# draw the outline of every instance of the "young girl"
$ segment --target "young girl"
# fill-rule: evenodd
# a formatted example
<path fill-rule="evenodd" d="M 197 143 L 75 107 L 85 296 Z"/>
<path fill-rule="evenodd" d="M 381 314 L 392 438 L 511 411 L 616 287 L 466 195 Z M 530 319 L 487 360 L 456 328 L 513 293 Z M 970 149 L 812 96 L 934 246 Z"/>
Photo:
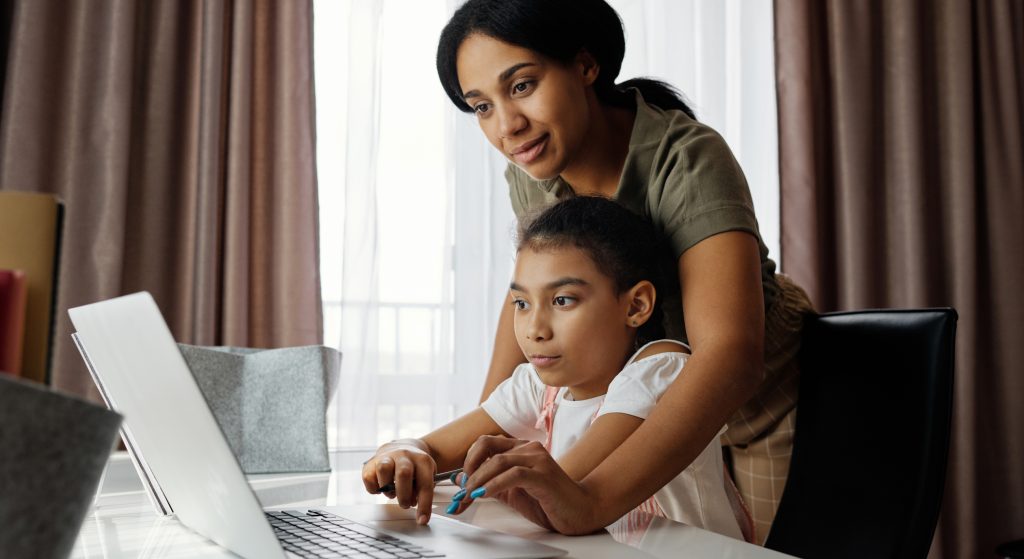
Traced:
<path fill-rule="evenodd" d="M 473 442 L 483 435 L 504 435 L 541 443 L 569 476 L 576 480 L 584 478 L 642 423 L 661 395 L 683 370 L 689 351 L 685 344 L 665 339 L 657 296 L 659 245 L 649 224 L 613 201 L 599 197 L 572 197 L 550 207 L 520 230 L 517 260 L 510 292 L 516 338 L 528 362 L 519 366 L 478 409 L 420 439 L 396 441 L 382 446 L 364 466 L 362 476 L 367 490 L 374 493 L 386 484 L 394 483 L 394 493 L 402 507 L 417 505 L 421 524 L 429 519 L 434 473 L 461 466 Z M 636 509 L 738 538 L 743 537 L 726 490 L 721 447 L 716 439 L 680 474 Z M 455 513 L 482 492 L 466 497 L 464 490 L 455 496 L 448 513 Z"/>

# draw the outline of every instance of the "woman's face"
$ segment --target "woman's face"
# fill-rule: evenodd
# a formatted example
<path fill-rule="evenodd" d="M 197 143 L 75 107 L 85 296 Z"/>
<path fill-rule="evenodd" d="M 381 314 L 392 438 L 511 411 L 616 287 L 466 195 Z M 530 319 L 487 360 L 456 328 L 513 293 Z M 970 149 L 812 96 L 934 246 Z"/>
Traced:
<path fill-rule="evenodd" d="M 632 346 L 635 334 L 629 326 L 630 297 L 626 294 L 617 295 L 613 280 L 600 271 L 586 252 L 576 247 L 558 247 L 539 251 L 525 246 L 518 252 L 510 293 L 514 310 L 514 330 L 521 350 L 534 366 L 542 381 L 549 386 L 568 386 L 575 399 L 584 399 L 604 394 L 610 382 L 621 368 Z"/>
<path fill-rule="evenodd" d="M 596 65 L 582 62 L 564 65 L 525 48 L 512 45 L 482 34 L 471 34 L 459 47 L 456 60 L 458 77 L 465 100 L 474 110 L 481 128 L 489 141 L 507 158 L 535 179 L 551 179 L 562 173 L 579 151 L 588 132 L 591 111 L 588 101 L 588 89 L 598 74 Z"/>

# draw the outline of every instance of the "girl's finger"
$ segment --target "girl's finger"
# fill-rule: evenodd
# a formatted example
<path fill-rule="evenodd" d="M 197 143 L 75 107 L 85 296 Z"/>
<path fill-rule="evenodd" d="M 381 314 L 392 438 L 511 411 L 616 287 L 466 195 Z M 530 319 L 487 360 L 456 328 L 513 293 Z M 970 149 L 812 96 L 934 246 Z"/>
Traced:
<path fill-rule="evenodd" d="M 417 522 L 421 525 L 425 525 L 429 520 L 431 511 L 434 488 L 435 484 L 433 478 L 434 470 L 428 463 L 421 463 L 416 470 L 416 490 Z"/>
<path fill-rule="evenodd" d="M 365 489 L 372 494 L 378 492 L 381 485 L 379 485 L 376 470 L 376 462 L 372 460 L 363 465 L 361 472 L 361 476 Z"/>
<path fill-rule="evenodd" d="M 385 456 L 376 461 L 375 473 L 377 481 L 378 487 L 382 487 L 394 481 L 394 462 L 392 458 L 388 456 Z"/>
<path fill-rule="evenodd" d="M 414 504 L 414 499 L 413 482 L 416 469 L 415 465 L 408 457 L 400 456 L 395 459 L 394 473 L 395 493 L 400 507 L 404 508 L 408 508 Z"/>

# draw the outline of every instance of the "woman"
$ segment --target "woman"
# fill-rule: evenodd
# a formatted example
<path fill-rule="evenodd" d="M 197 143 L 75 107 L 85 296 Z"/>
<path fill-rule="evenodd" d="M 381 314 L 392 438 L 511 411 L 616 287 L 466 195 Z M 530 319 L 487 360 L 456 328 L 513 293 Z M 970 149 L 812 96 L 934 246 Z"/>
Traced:
<path fill-rule="evenodd" d="M 754 518 L 758 542 L 768 532 L 785 480 L 791 446 L 797 383 L 796 357 L 802 315 L 812 309 L 803 291 L 778 274 L 760 237 L 746 180 L 724 141 L 712 130 L 696 121 L 693 113 L 669 86 L 649 79 L 614 84 L 624 55 L 624 34 L 617 13 L 602 0 L 559 2 L 548 0 L 469 0 L 455 13 L 440 37 L 437 58 L 438 74 L 449 98 L 463 111 L 474 113 L 487 139 L 510 160 L 506 175 L 516 216 L 572 195 L 603 195 L 614 199 L 653 222 L 669 247 L 663 255 L 669 278 L 665 328 L 669 336 L 689 343 L 693 352 L 685 373 L 672 384 L 645 423 L 581 482 L 573 482 L 538 446 L 500 437 L 482 437 L 467 455 L 468 492 L 484 487 L 487 495 L 499 495 L 536 522 L 567 534 L 587 533 L 607 525 L 648 498 L 691 463 L 725 423 L 729 426 L 721 441 L 730 448 L 735 480 Z M 502 308 L 484 398 L 525 359 L 514 338 L 511 304 Z"/>

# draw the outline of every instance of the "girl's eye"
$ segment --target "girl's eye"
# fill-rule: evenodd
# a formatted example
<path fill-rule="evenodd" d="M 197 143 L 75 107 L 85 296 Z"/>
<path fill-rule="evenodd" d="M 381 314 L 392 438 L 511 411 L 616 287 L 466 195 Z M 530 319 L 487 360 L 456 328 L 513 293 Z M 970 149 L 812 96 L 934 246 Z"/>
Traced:
<path fill-rule="evenodd" d="M 556 296 L 553 301 L 555 306 L 566 306 L 570 304 L 574 301 L 574 298 L 566 296 Z"/>
<path fill-rule="evenodd" d="M 516 299 L 512 301 L 513 306 L 518 310 L 527 310 L 525 309 L 529 306 L 528 305 L 525 300 L 520 299 Z"/>
<path fill-rule="evenodd" d="M 474 112 L 479 115 L 484 115 L 489 109 L 489 103 L 481 103 L 473 107 Z"/>

